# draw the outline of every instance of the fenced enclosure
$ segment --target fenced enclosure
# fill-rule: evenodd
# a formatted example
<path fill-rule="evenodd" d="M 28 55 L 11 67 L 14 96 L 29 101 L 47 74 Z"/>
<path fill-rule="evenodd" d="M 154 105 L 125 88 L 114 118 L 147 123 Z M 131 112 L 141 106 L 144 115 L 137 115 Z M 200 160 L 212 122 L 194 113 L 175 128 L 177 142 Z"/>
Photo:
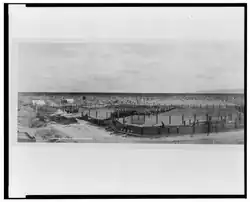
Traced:
<path fill-rule="evenodd" d="M 237 129 L 244 128 L 244 115 L 241 111 L 245 108 L 233 105 L 203 105 L 177 105 L 145 106 L 127 106 L 121 107 L 117 106 L 93 108 L 87 107 L 80 107 L 76 105 L 72 105 L 71 109 L 75 109 L 80 117 L 87 117 L 86 120 L 94 124 L 101 126 L 107 126 L 113 124 L 112 121 L 116 121 L 115 129 L 119 130 L 128 131 L 132 134 L 138 134 L 143 136 L 162 135 L 194 134 L 223 132 Z M 49 114 L 54 113 L 59 107 L 44 106 L 40 106 L 36 109 L 39 114 L 45 113 Z M 70 106 L 63 106 L 64 110 Z"/>
<path fill-rule="evenodd" d="M 118 130 L 123 129 L 124 132 L 130 131 L 128 132 L 131 133 L 139 134 L 142 136 L 167 135 L 182 135 L 188 134 L 193 135 L 191 134 L 212 133 L 225 132 L 234 130 L 239 129 L 243 129 L 244 127 L 244 122 L 242 123 L 236 122 L 230 123 L 226 123 L 223 121 L 216 121 L 218 122 L 204 123 L 190 126 L 190 125 L 185 126 L 183 125 L 169 125 L 164 127 L 154 126 L 139 126 L 119 123 L 117 128 Z"/>
<path fill-rule="evenodd" d="M 203 133 L 210 133 L 225 132 L 238 129 L 244 129 L 244 115 L 233 108 L 228 108 L 217 111 L 213 110 L 211 111 L 208 110 L 204 111 L 202 110 L 197 113 L 199 115 L 193 114 L 194 110 L 185 114 L 179 115 L 185 111 L 174 111 L 179 113 L 176 115 L 171 115 L 175 113 L 171 111 L 168 113 L 162 113 L 150 115 L 132 115 L 125 117 L 120 118 L 112 117 L 112 113 L 116 112 L 113 110 L 108 111 L 105 109 L 93 109 L 86 111 L 86 120 L 94 124 L 105 126 L 110 125 L 114 125 L 117 131 L 122 131 L 123 133 L 136 134 L 141 136 L 170 135 L 180 135 L 191 134 L 191 135 Z M 110 121 L 104 120 L 98 116 L 98 113 L 106 114 L 106 116 Z M 208 114 L 201 114 L 206 112 Z M 109 116 L 107 114 L 111 114 Z M 115 124 L 113 123 L 115 120 Z"/>

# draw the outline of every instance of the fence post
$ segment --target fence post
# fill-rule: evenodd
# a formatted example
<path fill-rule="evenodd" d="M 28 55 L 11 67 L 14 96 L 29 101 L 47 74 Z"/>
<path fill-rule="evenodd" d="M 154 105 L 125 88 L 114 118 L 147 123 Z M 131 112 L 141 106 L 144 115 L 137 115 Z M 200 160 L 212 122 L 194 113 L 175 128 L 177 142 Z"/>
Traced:
<path fill-rule="evenodd" d="M 207 135 L 209 135 L 210 129 L 209 118 L 208 114 L 206 114 L 207 124 L 208 128 Z"/>
<path fill-rule="evenodd" d="M 171 116 L 169 116 L 169 124 L 171 124 Z"/>
<path fill-rule="evenodd" d="M 177 125 L 177 134 L 179 134 L 179 127 Z"/>
<path fill-rule="evenodd" d="M 96 119 L 98 115 L 98 111 L 96 111 Z"/>
<path fill-rule="evenodd" d="M 156 124 L 158 124 L 158 111 L 156 114 Z"/>
<path fill-rule="evenodd" d="M 182 114 L 182 124 L 184 124 L 184 114 Z"/>

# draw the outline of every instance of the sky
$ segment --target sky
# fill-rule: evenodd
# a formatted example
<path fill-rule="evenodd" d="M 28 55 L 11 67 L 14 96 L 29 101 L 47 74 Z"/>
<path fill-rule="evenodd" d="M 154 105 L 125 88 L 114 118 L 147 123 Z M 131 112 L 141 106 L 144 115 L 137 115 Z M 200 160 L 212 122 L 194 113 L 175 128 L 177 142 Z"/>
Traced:
<path fill-rule="evenodd" d="M 223 89 L 244 89 L 244 8 L 156 8 L 70 8 L 13 8 L 10 13 L 10 33 L 12 39 L 21 41 L 18 46 L 18 86 L 20 92 L 120 92 L 157 93 L 181 93 Z"/>

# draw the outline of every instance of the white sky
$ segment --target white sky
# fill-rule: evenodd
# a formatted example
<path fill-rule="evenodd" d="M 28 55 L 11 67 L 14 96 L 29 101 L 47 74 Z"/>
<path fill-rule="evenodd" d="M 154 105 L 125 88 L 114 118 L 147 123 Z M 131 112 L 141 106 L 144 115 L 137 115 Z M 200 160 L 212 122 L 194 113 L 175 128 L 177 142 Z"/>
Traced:
<path fill-rule="evenodd" d="M 177 92 L 193 92 L 207 90 L 244 88 L 244 8 L 148 8 L 12 8 L 10 15 L 10 30 L 12 38 L 24 39 L 27 41 L 19 46 L 18 64 L 19 72 L 19 91 L 64 91 L 109 92 L 117 91 L 128 92 L 156 92 L 160 93 Z M 37 42 L 28 42 L 32 39 Z"/>

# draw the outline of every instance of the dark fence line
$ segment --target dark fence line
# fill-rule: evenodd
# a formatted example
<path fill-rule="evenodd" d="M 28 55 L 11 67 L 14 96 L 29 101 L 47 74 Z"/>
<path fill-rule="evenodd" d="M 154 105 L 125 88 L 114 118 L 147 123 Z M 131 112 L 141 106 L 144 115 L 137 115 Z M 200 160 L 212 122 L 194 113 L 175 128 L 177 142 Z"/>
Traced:
<path fill-rule="evenodd" d="M 239 117 L 234 120 L 234 122 L 230 123 L 226 123 L 225 120 L 221 120 L 215 121 L 210 120 L 202 123 L 196 122 L 192 125 L 178 125 L 172 126 L 174 125 L 160 126 L 138 126 L 134 125 L 124 124 L 114 119 L 99 119 L 91 117 L 90 117 L 86 115 L 82 117 L 79 117 L 79 119 L 85 120 L 93 124 L 100 126 L 113 126 L 114 130 L 114 132 L 121 132 L 130 134 L 134 134 L 142 136 L 150 136 L 161 135 L 165 136 L 172 135 L 177 134 L 175 135 L 181 134 L 185 135 L 186 134 L 196 134 L 205 133 L 210 134 L 208 133 L 226 132 L 231 131 L 237 129 L 243 129 L 244 127 L 244 118 L 241 117 L 241 120 Z"/>
<path fill-rule="evenodd" d="M 218 116 L 218 120 L 214 121 L 207 114 L 206 121 L 200 122 L 196 118 L 196 114 L 193 114 L 192 121 L 193 119 L 193 125 L 191 125 L 191 120 L 188 126 L 184 120 L 184 114 L 182 117 L 182 125 L 150 126 L 140 126 L 132 125 L 121 123 L 115 119 L 119 118 L 129 116 L 136 114 L 142 114 L 147 115 L 143 110 L 139 112 L 132 108 L 128 110 L 126 108 L 121 110 L 117 110 L 114 112 L 109 112 L 109 117 L 107 111 L 106 119 L 98 119 L 98 111 L 95 112 L 95 117 L 90 117 L 90 112 L 92 109 L 87 109 L 84 116 L 84 112 L 81 113 L 81 117 L 77 118 L 85 120 L 93 124 L 105 127 L 105 126 L 109 126 L 113 125 L 116 132 L 117 131 L 121 131 L 125 133 L 136 134 L 143 136 L 165 135 L 178 134 L 188 134 L 209 133 L 224 132 L 234 130 L 240 128 L 244 128 L 244 116 L 238 114 L 236 119 L 231 118 L 228 115 L 228 119 L 235 122 L 230 123 L 226 123 L 226 122 L 223 116 Z M 161 106 L 162 108 L 153 107 L 152 111 L 156 112 L 156 114 L 169 110 L 169 111 L 176 108 L 182 108 L 184 105 L 171 105 L 167 107 Z M 235 108 L 239 111 L 243 110 L 244 112 L 244 107 L 234 106 L 227 106 L 227 108 Z M 213 105 L 212 108 L 221 108 L 221 105 L 217 106 Z M 189 108 L 196 107 L 197 109 L 197 105 L 190 105 Z M 171 116 L 169 116 L 169 124 L 171 124 Z M 200 105 L 200 107 L 204 109 L 204 106 Z M 212 107 L 207 105 L 205 108 Z M 158 124 L 158 116 L 157 119 Z M 183 107 L 186 108 L 186 106 Z"/>
<path fill-rule="evenodd" d="M 245 125 L 241 124 L 234 124 L 236 123 L 230 124 L 222 124 L 220 123 L 215 125 L 211 125 L 205 124 L 197 126 L 198 125 L 192 126 L 168 126 L 163 128 L 161 127 L 140 127 L 132 125 L 128 125 L 118 124 L 115 126 L 118 131 L 122 131 L 130 133 L 139 134 L 142 136 L 166 135 L 177 134 L 192 134 L 209 133 L 226 132 L 231 131 L 237 129 L 243 129 Z"/>

